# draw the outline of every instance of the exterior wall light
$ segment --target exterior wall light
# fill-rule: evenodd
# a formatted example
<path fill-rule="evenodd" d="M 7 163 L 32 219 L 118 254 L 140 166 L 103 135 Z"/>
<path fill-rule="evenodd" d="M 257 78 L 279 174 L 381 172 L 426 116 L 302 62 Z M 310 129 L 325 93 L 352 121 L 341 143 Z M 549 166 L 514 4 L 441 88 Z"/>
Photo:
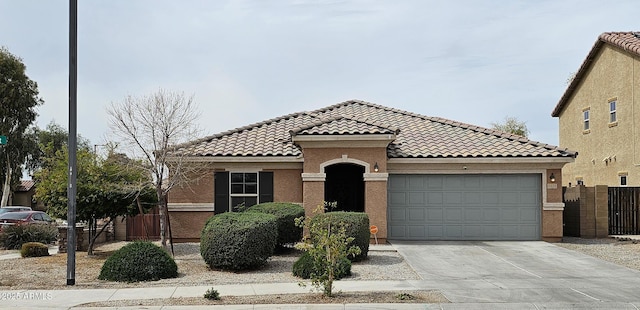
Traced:
<path fill-rule="evenodd" d="M 553 183 L 555 183 L 556 179 L 554 173 L 551 173 L 550 177 L 550 181 Z"/>
<path fill-rule="evenodd" d="M 374 167 L 374 172 L 378 172 L 379 171 L 379 167 L 377 162 L 375 162 Z"/>

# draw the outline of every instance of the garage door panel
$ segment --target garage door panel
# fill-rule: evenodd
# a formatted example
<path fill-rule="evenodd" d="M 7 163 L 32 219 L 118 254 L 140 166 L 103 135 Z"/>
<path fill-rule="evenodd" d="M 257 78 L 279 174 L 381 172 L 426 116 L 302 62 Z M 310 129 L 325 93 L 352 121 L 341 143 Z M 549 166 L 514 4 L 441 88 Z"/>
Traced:
<path fill-rule="evenodd" d="M 439 192 L 429 192 L 425 195 L 427 195 L 427 201 L 429 205 L 433 205 L 436 204 L 440 205 L 444 203 L 444 197 L 443 193 Z"/>
<path fill-rule="evenodd" d="M 389 179 L 388 212 L 389 238 L 403 240 L 540 240 L 541 220 L 541 177 L 538 173 L 526 175 L 390 175 Z"/>
<path fill-rule="evenodd" d="M 425 232 L 425 227 L 421 225 L 417 226 L 408 226 L 408 236 L 412 238 L 421 239 L 425 238 L 426 237 Z"/>
<path fill-rule="evenodd" d="M 445 238 L 461 239 L 465 239 L 463 233 L 463 228 L 465 228 L 461 225 L 445 225 L 444 228 L 445 234 Z"/>
<path fill-rule="evenodd" d="M 410 192 L 408 196 L 408 203 L 411 205 L 424 205 L 425 203 L 425 193 L 423 192 Z"/>
<path fill-rule="evenodd" d="M 438 223 L 442 223 L 442 222 L 444 218 L 444 208 L 440 207 L 436 207 L 434 208 L 425 208 L 426 210 L 427 218 L 430 222 L 430 223 L 434 222 Z"/>
<path fill-rule="evenodd" d="M 496 207 L 488 207 L 483 209 L 483 220 L 487 222 L 495 222 L 500 219 L 500 217 L 501 209 L 500 209 Z"/>
<path fill-rule="evenodd" d="M 389 192 L 389 197 L 390 203 L 391 205 L 400 206 L 408 204 L 407 193 L 401 192 Z"/>
<path fill-rule="evenodd" d="M 424 183 L 424 179 L 419 176 L 411 176 L 409 177 L 408 178 L 408 189 L 413 190 L 422 190 L 425 188 Z"/>
<path fill-rule="evenodd" d="M 464 209 L 464 219 L 469 221 L 473 221 L 477 219 L 482 219 L 483 217 L 483 212 L 482 208 L 474 207 L 468 207 Z"/>
<path fill-rule="evenodd" d="M 443 203 L 449 205 L 455 204 L 459 205 L 463 203 L 463 193 L 461 192 L 444 192 L 443 195 Z"/>
<path fill-rule="evenodd" d="M 495 192 L 483 192 L 481 193 L 482 197 L 482 203 L 486 205 L 497 205 L 499 202 L 499 193 Z"/>
<path fill-rule="evenodd" d="M 444 217 L 445 222 L 451 222 L 455 223 L 460 222 L 463 218 L 463 208 L 461 207 L 451 207 L 444 209 L 445 215 L 445 219 Z"/>
<path fill-rule="evenodd" d="M 408 211 L 408 219 L 413 222 L 423 222 L 426 220 L 425 213 L 426 212 L 425 208 L 409 208 Z"/>
<path fill-rule="evenodd" d="M 407 220 L 406 214 L 406 210 L 402 209 L 391 209 L 389 212 L 388 221 L 395 222 L 403 222 Z"/>
<path fill-rule="evenodd" d="M 464 195 L 464 200 L 465 204 L 481 204 L 482 202 L 482 192 L 465 192 Z"/>
<path fill-rule="evenodd" d="M 519 198 L 521 203 L 528 203 L 535 202 L 535 204 L 539 204 L 540 202 L 540 197 L 539 193 L 531 192 L 526 192 L 524 193 L 520 193 L 520 197 Z"/>
<path fill-rule="evenodd" d="M 429 239 L 443 239 L 444 237 L 444 233 L 443 226 L 441 225 L 428 225 L 427 227 L 426 225 L 427 236 L 425 236 Z"/>

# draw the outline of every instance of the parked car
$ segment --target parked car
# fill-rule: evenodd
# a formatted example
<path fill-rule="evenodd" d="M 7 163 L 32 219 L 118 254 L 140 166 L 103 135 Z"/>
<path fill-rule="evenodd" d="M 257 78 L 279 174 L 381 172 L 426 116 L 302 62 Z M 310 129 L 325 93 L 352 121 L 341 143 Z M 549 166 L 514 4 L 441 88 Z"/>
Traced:
<path fill-rule="evenodd" d="M 40 211 L 18 211 L 16 212 L 8 212 L 0 215 L 0 228 L 3 228 L 7 226 L 14 225 L 44 224 L 51 224 L 55 222 L 49 215 L 44 212 Z"/>
<path fill-rule="evenodd" d="M 28 211 L 32 211 L 32 207 L 22 206 L 6 206 L 1 208 L 0 209 L 0 215 L 1 215 L 8 212 Z"/>

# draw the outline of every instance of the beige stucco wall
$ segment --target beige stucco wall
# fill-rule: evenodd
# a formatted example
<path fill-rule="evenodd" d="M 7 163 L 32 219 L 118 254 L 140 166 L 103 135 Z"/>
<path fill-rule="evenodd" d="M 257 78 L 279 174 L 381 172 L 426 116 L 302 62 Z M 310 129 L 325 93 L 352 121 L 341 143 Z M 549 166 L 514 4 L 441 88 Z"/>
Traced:
<path fill-rule="evenodd" d="M 214 203 L 214 172 L 211 171 L 197 177 L 195 175 L 191 182 L 173 188 L 170 192 L 168 201 L 169 201 L 170 218 L 172 229 L 172 233 L 176 242 L 187 242 L 199 240 L 201 231 L 205 223 L 207 218 L 213 215 Z M 302 202 L 302 190 L 301 169 L 280 169 L 266 170 L 254 168 L 246 168 L 250 165 L 240 165 L 234 164 L 230 170 L 244 170 L 251 169 L 265 171 L 272 171 L 274 174 L 274 200 L 278 202 Z M 218 170 L 223 171 L 223 169 L 218 168 Z"/>
<path fill-rule="evenodd" d="M 168 196 L 168 203 L 203 203 L 207 202 L 212 203 L 214 195 L 214 178 L 213 172 L 207 172 L 194 177 L 190 179 L 192 181 L 173 187 Z"/>
<path fill-rule="evenodd" d="M 369 165 L 369 169 L 368 173 L 383 176 L 374 180 L 369 180 L 365 178 L 365 212 L 369 215 L 370 223 L 379 227 L 379 231 L 377 235 L 379 242 L 384 242 L 387 237 L 387 215 L 386 208 L 387 204 L 386 155 L 386 146 L 382 147 L 364 147 L 352 148 L 348 147 L 334 148 L 304 148 L 304 173 L 323 173 L 322 168 L 328 163 L 358 161 Z M 317 207 L 323 204 L 324 200 L 324 181 L 315 179 L 303 181 L 303 193 L 304 207 L 307 215 L 313 214 Z M 377 162 L 379 170 L 378 172 L 373 171 L 374 167 Z"/>
<path fill-rule="evenodd" d="M 568 164 L 563 169 L 563 185 L 575 185 L 580 177 L 587 186 L 599 185 L 620 186 L 619 174 L 628 173 L 628 186 L 640 186 L 640 131 L 640 101 L 637 94 L 640 83 L 640 58 L 605 44 L 595 58 L 592 65 L 559 116 L 559 146 L 579 152 L 575 162 Z M 609 101 L 613 98 L 617 98 L 617 123 L 609 123 Z M 590 131 L 583 131 L 583 110 L 588 108 L 590 112 Z"/>
<path fill-rule="evenodd" d="M 302 169 L 287 169 L 285 170 L 273 170 L 274 194 L 274 201 L 279 202 L 289 202 L 302 203 L 303 199 L 303 188 L 301 176 Z"/>
<path fill-rule="evenodd" d="M 169 212 L 172 234 L 174 242 L 199 242 L 200 238 L 201 232 L 208 218 L 215 214 L 212 212 L 193 211 L 181 212 L 172 211 L 174 212 Z"/>

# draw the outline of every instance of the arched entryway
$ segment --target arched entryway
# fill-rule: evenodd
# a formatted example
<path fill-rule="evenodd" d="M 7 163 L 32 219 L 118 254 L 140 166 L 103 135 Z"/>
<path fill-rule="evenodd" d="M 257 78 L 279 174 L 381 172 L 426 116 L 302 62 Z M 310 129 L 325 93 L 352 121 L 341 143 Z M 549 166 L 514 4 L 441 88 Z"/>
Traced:
<path fill-rule="evenodd" d="M 365 171 L 365 167 L 359 165 L 348 163 L 340 163 L 325 167 L 326 178 L 324 187 L 325 191 L 325 201 L 330 202 L 337 202 L 337 208 L 331 211 L 341 211 L 364 212 L 364 184 L 363 175 Z"/>

